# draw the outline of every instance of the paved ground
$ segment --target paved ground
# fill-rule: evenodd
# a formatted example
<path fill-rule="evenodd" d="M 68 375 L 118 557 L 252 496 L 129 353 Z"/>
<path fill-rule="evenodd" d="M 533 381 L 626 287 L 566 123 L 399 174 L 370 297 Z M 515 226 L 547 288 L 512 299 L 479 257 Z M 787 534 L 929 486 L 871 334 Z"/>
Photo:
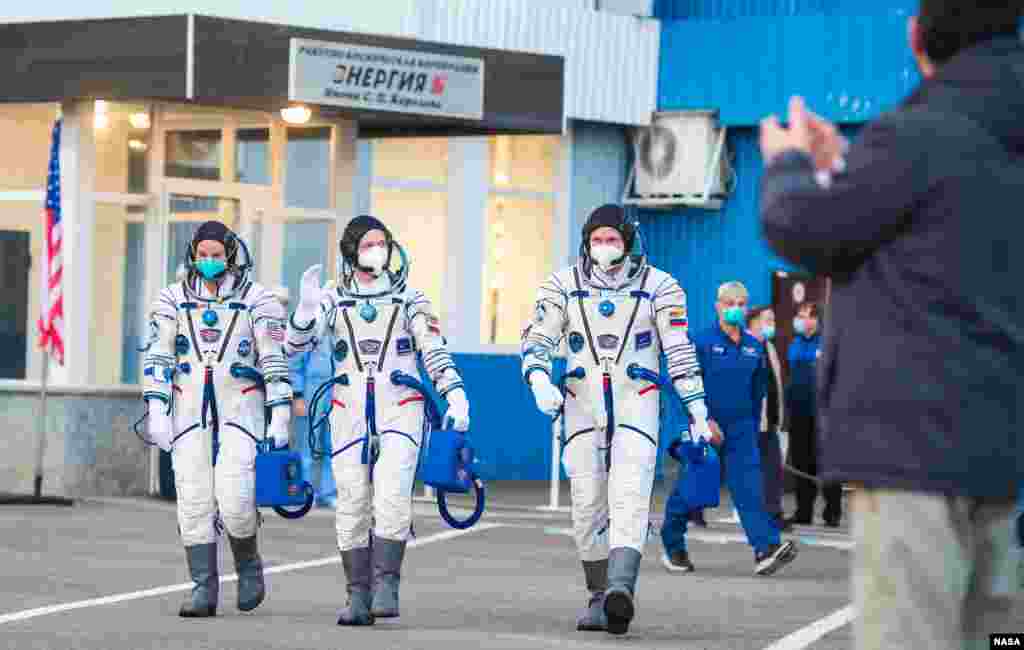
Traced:
<path fill-rule="evenodd" d="M 241 614 L 234 608 L 235 588 L 230 582 L 222 587 L 220 616 L 213 620 L 181 620 L 175 615 L 188 586 L 171 503 L 146 499 L 79 501 L 74 507 L 6 506 L 0 509 L 0 648 L 130 650 L 151 648 L 226 649 L 358 648 L 493 649 L 579 648 L 765 649 L 848 605 L 848 539 L 844 532 L 804 527 L 793 536 L 805 542 L 795 563 L 773 578 L 754 577 L 752 554 L 735 525 L 715 523 L 695 533 L 690 550 L 699 572 L 690 576 L 668 575 L 659 564 L 660 543 L 652 538 L 641 570 L 637 616 L 627 637 L 575 632 L 573 620 L 584 599 L 581 572 L 572 547 L 567 513 L 537 511 L 533 505 L 546 503 L 546 491 L 496 486 L 496 496 L 508 497 L 489 510 L 482 523 L 462 536 L 444 526 L 431 505 L 417 504 L 417 540 L 407 554 L 401 618 L 364 629 L 336 627 L 336 611 L 344 600 L 342 570 L 333 545 L 333 516 L 319 509 L 298 522 L 289 522 L 268 511 L 262 531 L 263 556 L 268 567 L 268 600 L 253 613 Z M 850 648 L 850 627 L 844 624 L 811 645 L 816 650 Z M 806 646 L 793 637 L 773 647 L 777 650 L 796 650 Z M 230 553 L 222 544 L 221 567 L 231 581 Z"/>

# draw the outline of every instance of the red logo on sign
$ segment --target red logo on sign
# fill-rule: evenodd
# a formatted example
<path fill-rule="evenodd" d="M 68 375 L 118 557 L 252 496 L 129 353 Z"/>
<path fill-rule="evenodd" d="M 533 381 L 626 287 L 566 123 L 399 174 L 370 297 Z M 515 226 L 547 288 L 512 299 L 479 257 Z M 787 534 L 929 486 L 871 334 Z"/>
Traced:
<path fill-rule="evenodd" d="M 435 95 L 440 95 L 444 93 L 447 77 L 446 75 L 438 75 L 433 78 L 431 93 Z"/>

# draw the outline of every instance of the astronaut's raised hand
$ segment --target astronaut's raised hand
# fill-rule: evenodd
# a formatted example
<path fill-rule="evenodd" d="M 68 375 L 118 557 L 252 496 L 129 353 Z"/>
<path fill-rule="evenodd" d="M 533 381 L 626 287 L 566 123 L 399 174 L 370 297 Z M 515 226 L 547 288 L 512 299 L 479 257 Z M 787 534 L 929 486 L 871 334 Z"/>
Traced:
<path fill-rule="evenodd" d="M 288 417 L 289 407 L 285 406 L 277 406 L 272 411 L 271 421 L 268 427 L 267 433 L 273 440 L 274 448 L 283 448 L 289 445 L 289 428 L 290 418 Z"/>
<path fill-rule="evenodd" d="M 450 422 L 451 428 L 456 431 L 463 432 L 468 430 L 470 421 L 469 416 L 469 404 L 465 392 L 462 388 L 456 388 L 447 394 L 446 398 L 449 406 L 445 416 L 445 420 Z"/>
<path fill-rule="evenodd" d="M 307 269 L 302 275 L 300 289 L 300 301 L 294 316 L 297 325 L 305 325 L 313 321 L 316 315 L 322 296 L 322 290 L 320 282 L 320 273 L 323 265 L 317 264 Z"/>
<path fill-rule="evenodd" d="M 164 451 L 170 452 L 171 448 L 172 434 L 172 419 L 165 404 L 159 400 L 152 399 L 148 401 L 148 414 L 147 421 L 148 435 L 151 441 Z"/>
<path fill-rule="evenodd" d="M 561 408 L 564 400 L 560 392 L 552 383 L 547 373 L 539 371 L 531 372 L 529 381 L 538 409 L 542 412 L 549 416 L 555 416 Z"/>

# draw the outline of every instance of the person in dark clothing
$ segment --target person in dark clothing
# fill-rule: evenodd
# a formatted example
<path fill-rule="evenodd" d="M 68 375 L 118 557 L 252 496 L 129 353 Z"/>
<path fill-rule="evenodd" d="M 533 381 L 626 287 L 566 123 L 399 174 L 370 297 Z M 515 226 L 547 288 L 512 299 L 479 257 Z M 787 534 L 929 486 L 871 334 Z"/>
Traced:
<path fill-rule="evenodd" d="M 819 323 L 820 309 L 816 303 L 805 303 L 799 306 L 794 323 L 796 336 L 790 345 L 788 353 L 790 380 L 786 390 L 786 405 L 789 411 L 790 456 L 794 468 L 813 477 L 818 475 L 817 427 L 815 391 L 818 360 L 820 355 L 821 339 Z M 814 505 L 818 492 L 818 483 L 799 475 L 796 480 L 797 510 L 787 523 L 791 525 L 809 525 L 813 523 Z M 826 526 L 838 527 L 842 512 L 842 491 L 841 484 L 833 482 L 823 485 L 825 504 L 823 516 Z"/>
<path fill-rule="evenodd" d="M 776 253 L 812 272 L 832 277 L 818 385 L 821 478 L 854 482 L 855 551 L 853 555 L 854 635 L 856 649 L 923 647 L 945 650 L 989 647 L 987 634 L 1016 629 L 1013 536 L 1015 497 L 1024 469 L 1024 445 L 1020 441 L 1024 330 L 1020 280 L 1024 275 L 1024 238 L 1015 221 L 1024 182 L 1024 49 L 1020 35 L 1022 0 L 921 0 L 919 14 L 909 19 L 910 46 L 924 79 L 907 100 L 869 125 L 849 148 L 830 123 L 810 113 L 799 98 L 792 99 L 787 129 L 772 116 L 761 123 L 761 148 L 766 162 L 760 200 L 763 233 Z"/>
<path fill-rule="evenodd" d="M 764 490 L 765 509 L 775 520 L 780 529 L 787 531 L 790 527 L 784 518 L 782 502 L 783 490 L 783 461 L 779 437 L 784 412 L 781 367 L 775 347 L 772 341 L 775 333 L 775 314 L 770 306 L 759 306 L 750 309 L 747 316 L 747 331 L 765 347 L 766 354 L 767 390 L 761 417 L 759 444 Z"/>

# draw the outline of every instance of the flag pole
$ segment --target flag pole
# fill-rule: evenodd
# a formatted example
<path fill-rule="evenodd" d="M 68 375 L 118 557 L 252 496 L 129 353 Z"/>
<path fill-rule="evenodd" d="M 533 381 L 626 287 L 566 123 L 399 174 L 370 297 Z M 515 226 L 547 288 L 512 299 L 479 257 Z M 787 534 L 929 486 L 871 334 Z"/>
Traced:
<path fill-rule="evenodd" d="M 43 471 L 46 442 L 46 423 L 48 388 L 48 377 L 49 355 L 44 347 L 42 351 L 42 367 L 40 401 L 40 408 L 37 429 L 37 437 L 34 482 L 34 499 L 40 499 L 42 491 Z"/>

